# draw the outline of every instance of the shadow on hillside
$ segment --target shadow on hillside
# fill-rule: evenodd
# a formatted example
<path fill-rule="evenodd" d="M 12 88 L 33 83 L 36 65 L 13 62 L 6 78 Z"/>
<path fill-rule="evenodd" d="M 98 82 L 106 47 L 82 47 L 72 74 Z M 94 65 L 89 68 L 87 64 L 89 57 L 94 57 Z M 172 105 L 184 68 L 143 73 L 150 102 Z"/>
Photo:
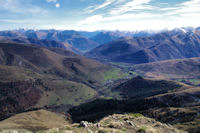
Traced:
<path fill-rule="evenodd" d="M 86 121 L 93 122 L 97 121 L 107 116 L 116 113 L 124 113 L 137 112 L 137 113 L 148 109 L 157 107 L 158 108 L 162 107 L 166 107 L 167 105 L 160 102 L 155 98 L 151 98 L 153 99 L 132 100 L 117 100 L 113 99 L 109 100 L 102 99 L 98 99 L 88 103 L 83 104 L 79 106 L 71 108 L 68 112 L 70 115 L 73 123 L 74 122 Z"/>

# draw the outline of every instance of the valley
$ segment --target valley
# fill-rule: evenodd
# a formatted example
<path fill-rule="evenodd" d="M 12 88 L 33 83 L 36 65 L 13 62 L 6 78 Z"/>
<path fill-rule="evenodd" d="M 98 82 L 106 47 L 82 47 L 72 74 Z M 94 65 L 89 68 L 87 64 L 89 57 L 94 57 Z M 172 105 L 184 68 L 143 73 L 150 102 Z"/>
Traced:
<path fill-rule="evenodd" d="M 0 133 L 200 133 L 200 19 L 200 0 L 0 0 Z"/>
<path fill-rule="evenodd" d="M 199 30 L 198 28 L 185 32 L 181 29 L 177 29 L 156 33 L 143 32 L 137 33 L 130 32 L 108 31 L 85 32 L 69 30 L 64 31 L 54 30 L 44 30 L 0 31 L 0 122 L 0 132 L 4 133 L 15 132 L 24 133 L 39 132 L 72 132 L 76 133 L 91 132 L 103 133 L 162 132 L 185 132 L 198 133 L 200 124 L 200 87 L 200 41 Z"/>

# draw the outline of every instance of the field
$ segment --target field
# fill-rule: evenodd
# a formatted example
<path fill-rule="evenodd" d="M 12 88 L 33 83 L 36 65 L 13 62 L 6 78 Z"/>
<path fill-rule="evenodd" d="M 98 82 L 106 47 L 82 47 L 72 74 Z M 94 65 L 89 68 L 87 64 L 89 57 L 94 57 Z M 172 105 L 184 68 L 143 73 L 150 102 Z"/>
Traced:
<path fill-rule="evenodd" d="M 200 79 L 177 79 L 177 81 L 182 82 L 187 84 L 196 86 L 200 86 Z"/>
<path fill-rule="evenodd" d="M 41 98 L 36 106 L 37 107 L 41 107 L 45 105 L 60 105 L 62 104 L 77 105 L 81 103 L 89 100 L 93 98 L 97 95 L 97 92 L 93 89 L 83 84 L 70 81 L 64 80 L 54 80 L 52 81 L 45 81 L 44 84 L 46 84 L 49 89 L 50 87 L 50 90 L 49 91 L 45 91 L 42 98 Z"/>

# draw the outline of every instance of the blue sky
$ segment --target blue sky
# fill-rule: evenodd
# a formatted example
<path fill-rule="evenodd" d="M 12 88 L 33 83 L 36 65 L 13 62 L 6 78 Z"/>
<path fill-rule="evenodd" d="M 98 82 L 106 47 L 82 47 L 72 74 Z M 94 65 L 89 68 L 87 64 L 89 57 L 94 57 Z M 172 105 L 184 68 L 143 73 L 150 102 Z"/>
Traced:
<path fill-rule="evenodd" d="M 28 29 L 64 29 L 87 30 L 91 31 L 94 30 L 136 30 L 155 29 L 159 29 L 191 26 L 195 27 L 199 26 L 200 18 L 200 0 L 0 0 L 0 30 L 15 29 L 23 28 Z"/>

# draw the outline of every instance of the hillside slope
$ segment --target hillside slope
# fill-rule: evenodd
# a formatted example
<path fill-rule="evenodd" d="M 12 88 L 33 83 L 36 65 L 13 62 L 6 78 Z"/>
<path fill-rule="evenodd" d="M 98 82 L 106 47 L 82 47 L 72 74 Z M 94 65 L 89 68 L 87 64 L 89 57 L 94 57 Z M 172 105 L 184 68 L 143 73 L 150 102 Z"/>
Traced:
<path fill-rule="evenodd" d="M 142 64 L 136 65 L 132 67 L 132 70 L 138 73 L 138 74 L 146 76 L 146 77 L 167 79 L 186 78 L 191 78 L 198 79 L 200 76 L 200 59 L 198 56 L 197 58 L 181 59 L 173 60 L 169 60 L 157 62 Z"/>
<path fill-rule="evenodd" d="M 98 96 L 97 89 L 102 86 L 104 79 L 104 73 L 113 69 L 96 61 L 87 59 L 86 58 L 73 53 L 62 49 L 54 48 L 49 49 L 42 47 L 34 45 L 19 44 L 9 43 L 0 43 L 0 85 L 2 95 L 0 101 L 0 119 L 3 119 L 10 115 L 27 110 L 28 109 L 37 107 L 52 106 L 66 105 L 68 107 L 82 103 L 92 99 L 97 96 Z"/>
<path fill-rule="evenodd" d="M 65 120 L 65 116 L 60 114 L 58 114 L 44 110 L 39 110 L 37 111 L 32 111 L 24 113 L 18 114 L 5 120 L 0 122 L 0 130 L 13 129 L 19 129 L 19 131 L 23 129 L 30 130 L 35 132 L 39 130 L 45 130 L 53 128 L 62 127 L 63 127 L 69 123 Z"/>
<path fill-rule="evenodd" d="M 99 72 L 96 70 L 105 68 L 106 67 L 98 62 L 91 60 L 89 60 L 81 56 L 74 54 L 70 54 L 70 52 L 58 52 L 58 50 L 52 50 L 54 49 L 49 50 L 45 48 L 32 45 L 10 44 L 12 43 L 0 43 L 0 57 L 1 61 L 0 64 L 3 65 L 14 66 L 18 66 L 30 69 L 42 73 L 54 74 L 58 76 L 64 77 L 69 79 L 74 77 L 76 74 L 76 77 L 85 78 L 89 80 L 89 76 L 91 72 Z"/>
<path fill-rule="evenodd" d="M 183 86 L 179 84 L 171 81 L 161 80 L 153 80 L 145 79 L 139 76 L 138 76 L 123 83 L 112 89 L 113 92 L 120 92 L 120 94 L 123 98 L 134 99 L 140 99 L 155 95 L 159 94 L 166 93 L 169 91 L 173 91 L 182 87 Z"/>

